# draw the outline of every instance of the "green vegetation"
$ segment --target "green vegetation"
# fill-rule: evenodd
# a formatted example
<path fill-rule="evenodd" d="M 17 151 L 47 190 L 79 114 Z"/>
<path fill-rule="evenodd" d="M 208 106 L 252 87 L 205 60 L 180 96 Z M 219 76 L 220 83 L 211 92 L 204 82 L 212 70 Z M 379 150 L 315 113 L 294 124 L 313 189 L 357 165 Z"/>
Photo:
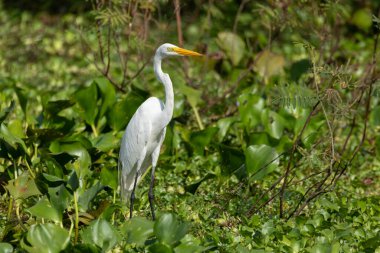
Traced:
<path fill-rule="evenodd" d="M 20 5 L 5 0 L 0 7 L 0 252 L 317 252 L 380 252 L 380 78 L 379 62 L 380 4 L 375 1 L 202 1 L 99 0 L 78 2 L 64 8 L 52 3 L 20 9 Z M 169 59 L 162 68 L 171 75 L 175 92 L 174 118 L 168 127 L 156 174 L 155 196 L 158 220 L 151 221 L 148 197 L 149 177 L 144 178 L 137 191 L 134 219 L 128 220 L 129 208 L 119 201 L 117 163 L 120 140 L 128 121 L 142 102 L 150 96 L 164 97 L 164 91 L 154 75 L 151 60 L 154 50 L 165 41 L 206 54 L 202 59 Z"/>

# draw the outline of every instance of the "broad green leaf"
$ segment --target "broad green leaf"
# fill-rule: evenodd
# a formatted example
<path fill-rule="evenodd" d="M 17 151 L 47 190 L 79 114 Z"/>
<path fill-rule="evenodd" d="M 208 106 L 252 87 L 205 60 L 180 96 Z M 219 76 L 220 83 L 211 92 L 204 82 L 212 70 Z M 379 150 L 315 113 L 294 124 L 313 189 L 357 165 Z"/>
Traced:
<path fill-rule="evenodd" d="M 155 243 L 149 247 L 149 252 L 154 253 L 174 253 L 173 249 L 171 247 L 167 245 L 162 243 L 157 242 Z"/>
<path fill-rule="evenodd" d="M 18 145 L 22 148 L 25 153 L 27 149 L 25 144 L 23 140 L 20 138 L 12 134 L 10 130 L 9 132 L 8 126 L 7 128 L 4 124 L 1 124 L 0 129 L 0 138 L 2 139 L 10 145 L 16 150 Z"/>
<path fill-rule="evenodd" d="M 49 115 L 54 116 L 63 110 L 71 107 L 76 103 L 71 100 L 56 100 L 54 101 L 48 101 L 47 103 L 44 107 L 44 111 Z"/>
<path fill-rule="evenodd" d="M 15 107 L 15 102 L 16 101 L 12 100 L 9 106 L 10 107 L 8 107 L 4 109 L 0 112 L 0 124 L 5 121 L 8 117 L 13 111 Z"/>
<path fill-rule="evenodd" d="M 187 100 L 192 107 L 194 108 L 198 107 L 196 106 L 202 102 L 202 97 L 201 99 L 202 92 L 186 85 L 186 84 L 183 83 L 181 81 L 176 87 L 179 91 L 180 92 L 186 96 Z"/>
<path fill-rule="evenodd" d="M 188 229 L 188 225 L 187 224 L 182 222 L 178 219 L 176 215 L 169 213 L 163 213 L 158 219 L 155 223 L 154 226 L 154 232 L 158 240 L 162 243 L 169 245 L 173 245 L 180 241 L 184 236 L 186 233 Z"/>
<path fill-rule="evenodd" d="M 6 188 L 15 200 L 16 199 L 25 199 L 31 196 L 37 195 L 41 194 L 40 193 L 34 181 L 35 180 L 30 179 L 28 173 L 23 173 L 16 179 L 10 180 L 6 186 Z"/>
<path fill-rule="evenodd" d="M 62 183 L 60 186 L 48 188 L 49 199 L 51 204 L 58 212 L 61 216 L 66 208 L 67 208 L 69 204 L 72 200 L 73 196 Z"/>
<path fill-rule="evenodd" d="M 217 43 L 220 48 L 225 52 L 227 56 L 231 61 L 233 65 L 237 66 L 243 57 L 245 52 L 245 44 L 242 38 L 238 35 L 234 33 L 230 32 L 221 32 L 219 33 L 218 34 Z"/>
<path fill-rule="evenodd" d="M 251 89 L 247 89 L 242 92 L 238 99 L 238 106 L 240 118 L 243 124 L 247 129 L 251 129 L 261 122 L 261 115 L 265 105 L 264 100 Z"/>
<path fill-rule="evenodd" d="M 252 145 L 247 148 L 245 153 L 246 157 L 246 163 L 247 171 L 250 175 L 254 174 L 253 179 L 256 180 L 260 180 L 264 178 L 268 174 L 274 170 L 279 164 L 279 160 L 277 159 L 272 162 L 278 155 L 275 149 L 269 146 L 265 145 Z"/>
<path fill-rule="evenodd" d="M 127 126 L 127 124 L 134 114 L 139 106 L 143 103 L 145 98 L 137 95 L 136 94 L 131 92 L 122 100 L 114 104 L 111 110 L 108 111 L 107 116 L 108 123 L 112 129 L 119 131 L 123 129 Z"/>
<path fill-rule="evenodd" d="M 19 101 L 21 107 L 25 115 L 27 114 L 26 109 L 27 111 L 28 96 L 26 92 L 27 91 L 23 89 L 15 86 L 14 89 Z"/>
<path fill-rule="evenodd" d="M 188 234 L 181 240 L 181 243 L 174 249 L 175 253 L 191 253 L 204 252 L 205 248 L 204 247 L 199 245 L 200 244 L 200 240 L 195 238 L 192 236 Z"/>
<path fill-rule="evenodd" d="M 97 78 L 93 81 L 98 85 L 100 92 L 101 105 L 99 111 L 99 118 L 103 116 L 107 110 L 111 108 L 111 107 L 116 101 L 116 95 L 114 86 L 106 79 L 104 77 L 100 78 Z"/>
<path fill-rule="evenodd" d="M 214 127 L 209 127 L 207 128 L 199 131 L 193 132 L 190 134 L 190 144 L 194 149 L 194 150 L 197 154 L 202 155 L 205 147 L 210 144 L 218 130 L 218 128 Z"/>
<path fill-rule="evenodd" d="M 89 209 L 89 205 L 90 203 L 94 198 L 97 194 L 99 192 L 104 188 L 103 184 L 102 186 L 99 182 L 97 183 L 88 189 L 85 190 L 85 192 L 80 194 L 78 201 L 79 206 L 81 211 L 86 211 Z"/>
<path fill-rule="evenodd" d="M 102 134 L 97 137 L 93 140 L 93 146 L 101 151 L 106 152 L 110 151 L 112 149 L 117 148 L 120 140 L 116 138 L 115 137 L 112 133 L 105 133 L 107 134 Z"/>
<path fill-rule="evenodd" d="M 220 143 L 224 138 L 230 127 L 235 121 L 236 123 L 236 118 L 234 117 L 226 117 L 228 118 L 223 118 L 219 120 L 218 120 L 217 124 L 218 130 L 218 139 Z"/>
<path fill-rule="evenodd" d="M 60 143 L 56 141 L 52 142 L 49 148 L 52 153 L 58 154 L 64 152 L 65 152 L 73 156 L 79 157 L 72 163 L 73 169 L 75 169 L 77 173 L 79 178 L 83 178 L 84 176 L 90 172 L 89 168 L 91 164 L 91 158 L 86 148 L 79 142 L 64 142 Z"/>
<path fill-rule="evenodd" d="M 290 76 L 293 81 L 298 82 L 301 76 L 306 73 L 308 72 L 312 65 L 308 59 L 302 59 L 292 64 L 290 70 Z"/>
<path fill-rule="evenodd" d="M 223 176 L 230 176 L 234 173 L 237 173 L 238 178 L 244 177 L 244 174 L 246 174 L 245 169 L 244 163 L 245 161 L 245 157 L 243 151 L 229 146 L 220 144 L 219 148 L 219 152 L 222 160 L 221 167 Z"/>
<path fill-rule="evenodd" d="M 97 91 L 97 87 L 95 83 L 93 83 L 88 87 L 84 88 L 78 91 L 74 94 L 74 97 L 80 108 L 81 109 L 79 113 L 80 113 L 81 117 L 90 125 L 94 125 L 95 121 L 98 111 L 97 101 L 98 97 Z"/>
<path fill-rule="evenodd" d="M 62 218 L 62 213 L 57 211 L 46 198 L 43 198 L 39 201 L 33 206 L 27 209 L 31 214 L 37 217 L 51 220 L 57 222 L 61 222 Z"/>
<path fill-rule="evenodd" d="M 371 125 L 376 128 L 376 127 L 380 128 L 380 106 L 376 106 L 371 110 L 370 119 Z"/>
<path fill-rule="evenodd" d="M 109 168 L 103 167 L 100 174 L 100 180 L 103 185 L 108 186 L 115 190 L 117 190 L 118 184 L 118 172 L 117 168 Z"/>
<path fill-rule="evenodd" d="M 143 246 L 148 239 L 153 236 L 153 230 L 154 222 L 141 217 L 134 217 L 133 219 L 129 220 L 122 226 L 121 230 L 123 235 L 125 235 L 127 239 L 127 242 L 131 244 L 135 244 L 138 246 Z"/>
<path fill-rule="evenodd" d="M 352 23 L 358 27 L 359 28 L 365 31 L 369 30 L 372 24 L 372 13 L 370 9 L 364 8 L 362 9 L 356 10 L 352 18 Z"/>
<path fill-rule="evenodd" d="M 98 220 L 93 221 L 90 225 L 83 230 L 82 235 L 82 239 L 84 243 L 90 244 L 94 244 L 101 248 L 102 252 L 106 252 L 110 250 L 115 246 L 119 239 L 115 229 L 111 224 L 105 220 L 101 219 L 96 219 Z"/>
<path fill-rule="evenodd" d="M 11 244 L 3 242 L 0 242 L 0 252 L 3 253 L 12 253 L 13 251 L 13 246 Z"/>
<path fill-rule="evenodd" d="M 21 242 L 21 246 L 26 250 L 31 253 L 58 253 L 66 248 L 68 244 L 70 239 L 69 232 L 65 229 L 53 224 L 33 224 L 30 228 L 25 238 Z"/>
<path fill-rule="evenodd" d="M 268 50 L 264 50 L 257 56 L 255 64 L 255 69 L 259 74 L 261 76 L 266 80 L 272 76 L 280 74 L 283 69 L 285 65 L 285 60 L 283 56 L 273 53 L 272 52 Z"/>

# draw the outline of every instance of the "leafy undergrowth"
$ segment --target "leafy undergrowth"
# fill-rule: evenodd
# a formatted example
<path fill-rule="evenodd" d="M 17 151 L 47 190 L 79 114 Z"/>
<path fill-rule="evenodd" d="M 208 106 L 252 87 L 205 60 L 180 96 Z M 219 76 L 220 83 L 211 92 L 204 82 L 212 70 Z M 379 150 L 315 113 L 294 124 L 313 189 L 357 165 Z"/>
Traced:
<path fill-rule="evenodd" d="M 0 252 L 292 252 L 380 252 L 380 164 L 379 160 L 380 146 L 380 94 L 378 60 L 379 4 L 371 1 L 344 3 L 330 1 L 319 3 L 312 1 L 307 3 L 238 1 L 211 1 L 181 5 L 184 46 L 206 54 L 202 59 L 165 60 L 162 68 L 172 77 L 175 93 L 175 106 L 173 120 L 169 125 L 156 172 L 155 189 L 157 220 L 152 222 L 148 198 L 149 176 L 144 177 L 137 191 L 133 219 L 129 220 L 129 207 L 121 203 L 118 192 L 117 164 L 120 141 L 127 123 L 140 104 L 151 95 L 163 97 L 163 89 L 155 78 L 150 60 L 155 49 L 160 43 L 177 41 L 175 11 L 170 1 L 131 1 L 123 5 L 120 0 L 106 6 L 100 0 L 89 13 L 56 15 L 1 8 L 0 111 Z"/>

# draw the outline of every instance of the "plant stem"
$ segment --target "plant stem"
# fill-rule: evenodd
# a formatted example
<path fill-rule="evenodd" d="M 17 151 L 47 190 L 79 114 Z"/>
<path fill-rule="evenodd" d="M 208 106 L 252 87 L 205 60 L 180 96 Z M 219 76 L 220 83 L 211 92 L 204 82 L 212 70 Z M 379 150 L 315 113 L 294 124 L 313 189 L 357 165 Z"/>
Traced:
<path fill-rule="evenodd" d="M 197 108 L 195 106 L 191 106 L 194 112 L 198 125 L 201 131 L 202 129 L 203 131 L 204 127 L 203 124 L 199 115 Z"/>
<path fill-rule="evenodd" d="M 74 244 L 76 244 L 78 240 L 79 228 L 79 215 L 78 204 L 77 197 L 78 199 L 77 193 L 75 190 L 74 195 L 74 200 L 75 216 L 75 235 Z"/>
<path fill-rule="evenodd" d="M 91 124 L 91 127 L 93 132 L 96 138 L 98 136 L 98 132 L 95 126 L 96 125 Z"/>

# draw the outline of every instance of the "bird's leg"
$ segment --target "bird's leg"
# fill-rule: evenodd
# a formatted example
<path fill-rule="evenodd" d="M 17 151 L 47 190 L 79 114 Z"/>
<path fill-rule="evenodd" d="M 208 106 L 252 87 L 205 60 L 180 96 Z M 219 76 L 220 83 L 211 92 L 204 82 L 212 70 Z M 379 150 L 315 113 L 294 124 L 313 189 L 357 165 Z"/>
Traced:
<path fill-rule="evenodd" d="M 155 220 L 154 202 L 154 195 L 153 190 L 155 177 L 154 175 L 155 171 L 155 167 L 152 167 L 151 178 L 150 187 L 148 195 L 151 209 L 152 217 L 153 220 Z"/>
<path fill-rule="evenodd" d="M 132 218 L 133 208 L 133 206 L 135 198 L 135 192 L 138 176 L 139 173 L 137 172 L 135 176 L 134 184 L 130 198 L 130 219 Z"/>

